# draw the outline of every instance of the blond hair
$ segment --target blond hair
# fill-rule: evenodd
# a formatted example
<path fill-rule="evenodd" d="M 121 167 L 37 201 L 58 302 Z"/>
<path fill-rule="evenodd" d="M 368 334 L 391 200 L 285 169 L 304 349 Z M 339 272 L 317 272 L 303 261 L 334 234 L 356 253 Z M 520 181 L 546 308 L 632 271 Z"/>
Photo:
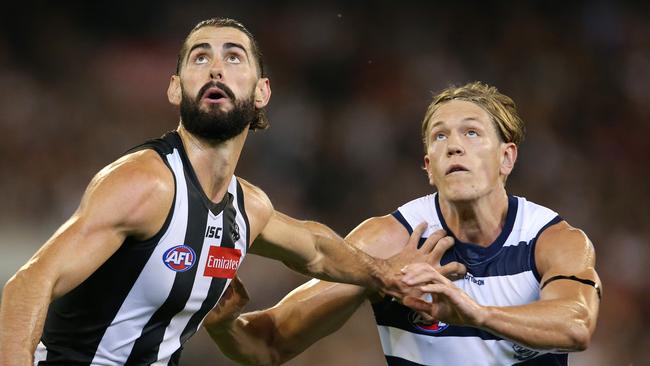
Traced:
<path fill-rule="evenodd" d="M 442 104 L 452 100 L 461 100 L 474 103 L 484 109 L 491 117 L 498 135 L 502 142 L 513 143 L 519 146 L 523 141 L 525 133 L 525 127 L 523 121 L 518 114 L 516 106 L 513 100 L 509 97 L 499 92 L 497 88 L 481 82 L 475 81 L 459 87 L 451 86 L 445 89 L 435 96 L 426 111 L 422 125 L 422 136 L 425 149 L 428 147 L 428 132 L 431 121 L 433 115 Z"/>

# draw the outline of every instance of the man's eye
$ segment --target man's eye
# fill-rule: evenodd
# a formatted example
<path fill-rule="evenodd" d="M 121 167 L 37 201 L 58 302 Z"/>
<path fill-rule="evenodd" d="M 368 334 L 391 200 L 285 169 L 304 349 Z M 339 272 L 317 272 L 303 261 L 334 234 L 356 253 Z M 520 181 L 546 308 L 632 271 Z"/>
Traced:
<path fill-rule="evenodd" d="M 204 55 L 200 55 L 196 57 L 195 62 L 197 64 L 204 64 L 208 62 L 208 57 Z"/>
<path fill-rule="evenodd" d="M 240 63 L 241 61 L 239 57 L 240 56 L 234 55 L 229 55 L 226 59 L 227 62 L 232 63 Z"/>
<path fill-rule="evenodd" d="M 445 140 L 447 136 L 445 134 L 441 133 L 437 133 L 436 135 L 435 133 L 435 140 L 441 141 L 439 140 Z"/>
<path fill-rule="evenodd" d="M 469 130 L 466 134 L 468 135 L 466 136 L 473 137 L 478 137 L 478 133 L 477 132 L 473 130 Z"/>

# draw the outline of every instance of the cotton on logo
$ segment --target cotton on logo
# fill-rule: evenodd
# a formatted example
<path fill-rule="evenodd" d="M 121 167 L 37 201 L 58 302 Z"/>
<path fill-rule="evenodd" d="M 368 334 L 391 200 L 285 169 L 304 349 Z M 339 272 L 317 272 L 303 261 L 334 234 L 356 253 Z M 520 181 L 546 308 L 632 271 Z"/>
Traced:
<path fill-rule="evenodd" d="M 189 270 L 194 265 L 196 258 L 195 253 L 191 247 L 184 245 L 178 245 L 167 250 L 163 255 L 163 261 L 167 267 L 177 272 L 183 272 Z"/>

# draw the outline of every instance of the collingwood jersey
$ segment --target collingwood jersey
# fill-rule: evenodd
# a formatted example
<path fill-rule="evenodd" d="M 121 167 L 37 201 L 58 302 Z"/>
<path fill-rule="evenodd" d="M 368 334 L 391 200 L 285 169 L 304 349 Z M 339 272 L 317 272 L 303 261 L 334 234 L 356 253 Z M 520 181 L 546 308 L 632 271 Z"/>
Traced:
<path fill-rule="evenodd" d="M 249 225 L 245 210 L 242 189 L 236 177 L 230 181 L 227 192 L 221 202 L 214 203 L 204 194 L 183 147 L 180 137 L 176 132 L 171 132 L 159 139 L 152 140 L 132 150 L 154 149 L 173 173 L 175 184 L 174 201 L 163 226 L 155 236 L 142 242 L 128 237 L 120 248 L 83 283 L 50 305 L 42 337 L 35 354 L 34 365 L 177 365 L 184 342 L 197 331 L 207 313 L 215 306 L 232 279 L 246 252 L 249 241 Z"/>
<path fill-rule="evenodd" d="M 495 306 L 514 306 L 530 303 L 539 299 L 540 291 L 539 285 L 540 277 L 535 265 L 535 243 L 540 234 L 548 227 L 563 220 L 555 212 L 519 197 L 509 196 L 508 209 L 504 227 L 497 239 L 488 248 L 469 243 L 464 243 L 455 238 L 455 246 L 442 257 L 442 265 L 454 261 L 462 263 L 468 268 L 464 279 L 457 280 L 453 283 L 482 305 Z M 386 299 L 373 305 L 381 343 L 388 365 L 461 365 L 465 366 L 508 365 L 567 365 L 567 354 L 548 353 L 529 349 L 477 328 L 448 325 L 442 322 L 431 324 L 421 322 L 417 313 L 399 303 Z M 400 207 L 392 214 L 411 233 L 420 222 L 426 221 L 429 225 L 421 241 L 435 231 L 441 229 L 452 235 L 442 216 L 437 194 L 432 194 L 412 201 Z"/>

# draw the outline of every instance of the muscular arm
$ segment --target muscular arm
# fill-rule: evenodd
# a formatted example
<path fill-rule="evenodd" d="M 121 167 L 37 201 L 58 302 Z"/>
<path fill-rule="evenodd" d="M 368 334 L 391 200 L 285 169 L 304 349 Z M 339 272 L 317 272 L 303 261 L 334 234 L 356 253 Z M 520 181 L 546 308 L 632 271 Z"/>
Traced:
<path fill-rule="evenodd" d="M 505 307 L 481 306 L 460 289 L 434 271 L 415 264 L 404 278 L 408 284 L 424 284 L 421 289 L 432 294 L 433 299 L 431 303 L 410 297 L 405 299 L 405 304 L 419 311 L 425 311 L 435 318 L 454 324 L 478 327 L 533 349 L 580 351 L 587 348 L 596 325 L 599 303 L 597 292 L 594 287 L 573 280 L 560 280 L 552 282 L 542 289 L 539 300 L 526 305 Z M 596 282 L 600 288 L 600 281 L 595 270 L 595 253 L 591 243 L 582 231 L 572 228 L 564 221 L 547 229 L 539 238 L 536 248 L 536 265 L 542 277 L 542 283 L 556 275 L 574 276 Z"/>
<path fill-rule="evenodd" d="M 118 249 L 127 236 L 146 238 L 152 236 L 162 224 L 173 200 L 173 180 L 170 173 L 166 177 L 164 164 L 150 152 L 140 152 L 120 159 L 99 172 L 87 188 L 79 208 L 73 215 L 5 285 L 0 310 L 0 365 L 31 365 L 34 351 L 40 338 L 49 303 L 72 290 L 87 278 Z M 71 261 L 70 257 L 84 259 Z"/>
<path fill-rule="evenodd" d="M 365 300 L 370 291 L 357 286 L 316 280 L 312 280 L 295 289 L 276 305 L 269 309 L 244 314 L 228 325 L 216 324 L 207 322 L 206 327 L 212 338 L 227 356 L 241 363 L 260 365 L 273 365 L 282 363 L 296 356 L 318 340 L 339 329 Z M 399 251 L 409 238 L 405 228 L 391 216 L 385 216 L 370 219 L 361 224 L 346 237 L 349 242 L 376 257 L 388 257 Z M 451 241 L 443 241 L 434 248 L 433 258 L 437 265 L 442 255 L 451 245 Z M 432 236 L 432 241 L 442 238 L 442 232 Z M 410 240 L 418 240 L 421 233 L 415 233 Z M 449 271 L 459 269 L 453 265 L 448 267 Z"/>
<path fill-rule="evenodd" d="M 351 245 L 326 226 L 316 222 L 297 220 L 274 210 L 266 195 L 256 187 L 244 182 L 244 195 L 246 202 L 246 210 L 250 217 L 252 232 L 251 237 L 258 235 L 249 252 L 279 260 L 289 267 L 308 276 L 330 281 L 354 284 L 385 292 L 401 299 L 409 288 L 399 281 L 401 267 L 419 257 L 422 261 L 429 254 L 431 247 L 417 248 L 417 241 L 405 247 L 400 253 L 389 260 L 376 259 Z"/>
<path fill-rule="evenodd" d="M 542 289 L 539 301 L 524 306 L 500 308 L 496 307 L 488 307 L 484 317 L 483 327 L 488 330 L 534 349 L 556 349 L 568 351 L 581 351 L 587 348 L 596 326 L 599 304 L 598 294 L 594 287 L 576 281 L 563 279 L 551 282 Z M 572 276 L 593 281 L 600 287 L 601 283 L 595 270 L 595 254 L 592 244 L 583 232 L 569 226 L 565 221 L 546 230 L 539 239 L 536 249 L 536 260 L 538 269 L 542 277 L 541 284 L 556 275 Z"/>

